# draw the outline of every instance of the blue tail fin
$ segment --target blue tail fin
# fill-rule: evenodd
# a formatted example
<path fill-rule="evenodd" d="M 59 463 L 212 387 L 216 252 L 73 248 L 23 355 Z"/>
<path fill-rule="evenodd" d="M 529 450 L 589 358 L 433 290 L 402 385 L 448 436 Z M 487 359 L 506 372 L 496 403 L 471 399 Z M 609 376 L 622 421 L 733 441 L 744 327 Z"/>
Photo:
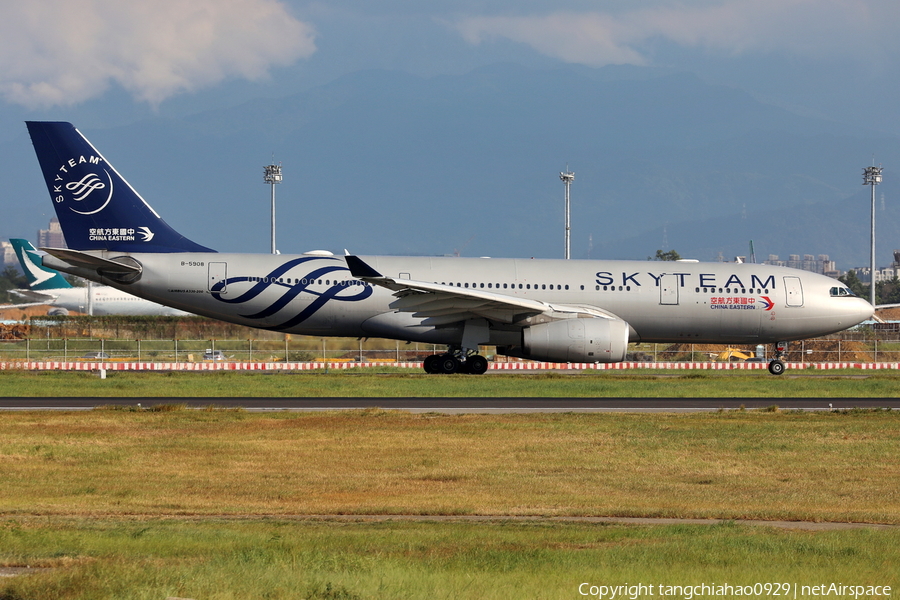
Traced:
<path fill-rule="evenodd" d="M 68 247 L 75 250 L 106 250 L 128 252 L 214 252 L 186 238 L 171 228 L 118 173 L 112 166 L 72 124 L 64 122 L 27 122 L 27 126 Z"/>
<path fill-rule="evenodd" d="M 59 272 L 43 266 L 41 258 L 32 244 L 25 239 L 10 239 L 24 273 L 31 289 L 38 291 L 73 287 Z"/>

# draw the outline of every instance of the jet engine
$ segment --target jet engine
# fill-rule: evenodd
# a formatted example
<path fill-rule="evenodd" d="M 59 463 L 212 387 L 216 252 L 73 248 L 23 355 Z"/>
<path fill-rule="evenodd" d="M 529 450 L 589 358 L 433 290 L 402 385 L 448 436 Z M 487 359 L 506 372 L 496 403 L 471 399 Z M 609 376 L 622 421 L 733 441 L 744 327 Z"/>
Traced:
<path fill-rule="evenodd" d="M 589 362 L 610 363 L 623 361 L 626 354 L 629 336 L 629 325 L 620 319 L 586 318 L 572 318 L 531 326 L 524 329 L 522 335 L 522 347 L 515 353 L 511 347 L 509 354 L 535 360 L 553 362 Z"/>

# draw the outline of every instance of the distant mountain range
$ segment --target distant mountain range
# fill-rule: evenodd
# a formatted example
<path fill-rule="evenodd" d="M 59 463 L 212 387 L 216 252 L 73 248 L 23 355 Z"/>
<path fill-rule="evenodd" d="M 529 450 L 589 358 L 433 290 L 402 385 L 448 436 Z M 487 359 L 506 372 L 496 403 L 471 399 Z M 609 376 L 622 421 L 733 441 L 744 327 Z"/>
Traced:
<path fill-rule="evenodd" d="M 691 74 L 633 67 L 530 69 L 504 63 L 465 74 L 424 79 L 396 72 L 366 70 L 302 94 L 278 99 L 261 99 L 228 109 L 204 112 L 182 120 L 152 119 L 116 129 L 82 131 L 174 227 L 200 243 L 222 250 L 267 252 L 269 193 L 262 180 L 262 166 L 274 159 L 284 165 L 284 183 L 278 187 L 278 248 L 283 252 L 347 248 L 360 254 L 444 254 L 561 257 L 563 253 L 563 186 L 557 174 L 567 167 L 577 174 L 572 187 L 572 255 L 576 258 L 646 258 L 659 249 L 676 249 L 682 256 L 708 260 L 747 254 L 752 239 L 759 261 L 771 254 L 829 254 L 841 270 L 868 263 L 869 191 L 862 186 L 861 171 L 874 158 L 885 166 L 884 183 L 878 189 L 879 264 L 889 264 L 893 247 L 900 247 L 899 138 L 801 116 L 757 101 L 739 89 L 708 85 Z M 22 125 L 23 136 L 0 148 L 4 179 L 2 235 L 28 237 L 49 218 L 50 205 Z M 18 214 L 18 198 L 27 198 L 21 205 L 32 214 Z"/>

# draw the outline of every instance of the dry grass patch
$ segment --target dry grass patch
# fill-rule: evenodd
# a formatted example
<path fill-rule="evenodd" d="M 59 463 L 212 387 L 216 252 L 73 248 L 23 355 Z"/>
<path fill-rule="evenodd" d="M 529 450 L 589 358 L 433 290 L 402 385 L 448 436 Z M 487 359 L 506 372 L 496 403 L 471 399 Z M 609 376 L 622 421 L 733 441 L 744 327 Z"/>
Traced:
<path fill-rule="evenodd" d="M 895 484 L 900 461 L 896 440 L 900 416 L 891 412 L 847 414 L 794 414 L 754 412 L 689 415 L 419 415 L 382 411 L 356 411 L 308 414 L 182 411 L 164 412 L 95 411 L 90 413 L 0 413 L 0 511 L 8 514 L 109 515 L 146 514 L 372 514 L 377 513 L 598 515 L 843 520 L 900 523 L 900 495 Z"/>

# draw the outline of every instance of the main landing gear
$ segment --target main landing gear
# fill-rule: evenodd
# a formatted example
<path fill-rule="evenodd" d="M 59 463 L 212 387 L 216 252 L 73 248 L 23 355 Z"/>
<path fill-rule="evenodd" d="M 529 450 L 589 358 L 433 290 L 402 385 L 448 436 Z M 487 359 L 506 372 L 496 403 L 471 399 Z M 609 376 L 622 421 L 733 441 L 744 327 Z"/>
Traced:
<path fill-rule="evenodd" d="M 781 360 L 787 348 L 787 342 L 777 342 L 775 348 L 774 358 L 769 362 L 768 367 L 770 374 L 775 375 L 780 375 L 784 373 L 785 369 L 785 363 Z"/>
<path fill-rule="evenodd" d="M 488 365 L 487 359 L 480 355 L 476 354 L 464 354 L 460 348 L 451 348 L 447 353 L 438 355 L 431 355 L 424 359 L 423 366 L 425 371 L 430 374 L 445 374 L 462 373 L 480 375 L 486 372 Z"/>

